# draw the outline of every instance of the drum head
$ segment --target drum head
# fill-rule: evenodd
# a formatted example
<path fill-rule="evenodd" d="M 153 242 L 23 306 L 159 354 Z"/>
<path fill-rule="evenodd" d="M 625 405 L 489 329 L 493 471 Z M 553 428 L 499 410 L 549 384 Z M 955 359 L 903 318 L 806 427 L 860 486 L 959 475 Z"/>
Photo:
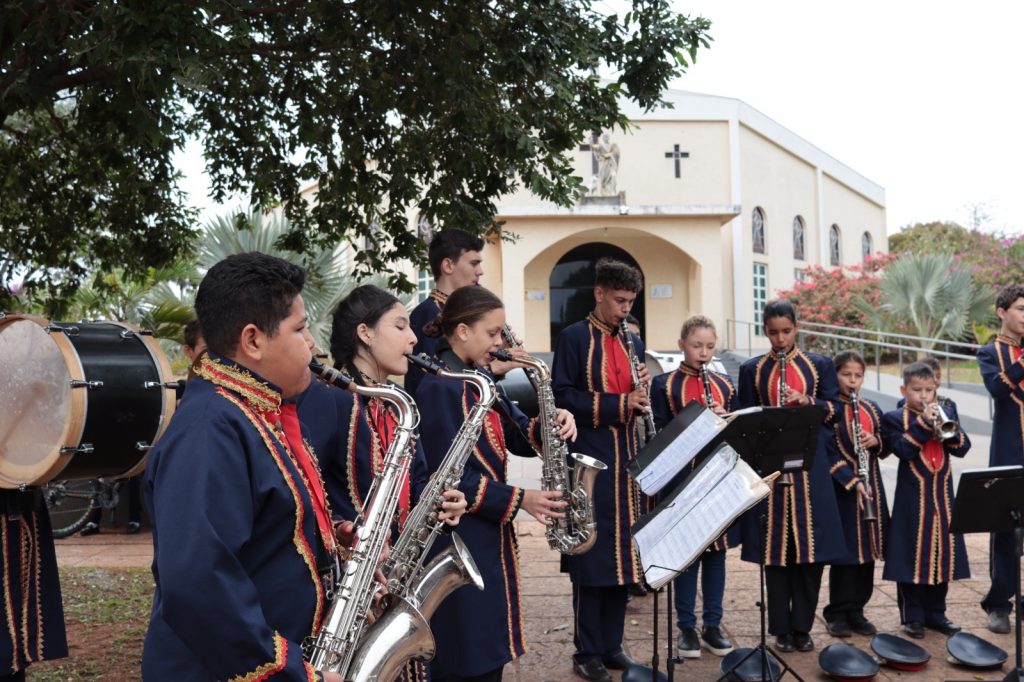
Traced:
<path fill-rule="evenodd" d="M 856 647 L 846 644 L 833 644 L 824 648 L 819 655 L 819 666 L 829 675 L 840 680 L 865 680 L 873 678 L 879 671 L 880 665 L 870 655 Z"/>
<path fill-rule="evenodd" d="M 41 484 L 51 479 L 67 464 L 67 457 L 60 454 L 61 448 L 78 446 L 84 426 L 86 405 L 82 392 L 71 389 L 71 380 L 84 380 L 82 367 L 74 350 L 62 334 L 52 334 L 47 331 L 48 322 L 42 318 L 25 315 L 8 315 L 0 320 L 0 458 L 0 488 L 16 488 L 22 485 Z"/>
<path fill-rule="evenodd" d="M 872 650 L 884 665 L 901 670 L 914 671 L 922 669 L 930 659 L 930 653 L 922 647 L 904 638 L 891 634 L 881 633 L 872 638 L 870 645 Z"/>
<path fill-rule="evenodd" d="M 1008 658 L 1007 652 L 991 643 L 973 634 L 961 631 L 949 637 L 947 641 L 947 651 L 951 663 L 977 668 L 993 668 L 1000 667 Z"/>

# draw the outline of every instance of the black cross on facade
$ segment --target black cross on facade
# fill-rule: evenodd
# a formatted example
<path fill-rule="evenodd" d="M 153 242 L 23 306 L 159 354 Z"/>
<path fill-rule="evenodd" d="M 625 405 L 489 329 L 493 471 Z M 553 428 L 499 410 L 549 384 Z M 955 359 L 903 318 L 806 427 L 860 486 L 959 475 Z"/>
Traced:
<path fill-rule="evenodd" d="M 690 153 L 686 152 L 680 151 L 680 145 L 675 144 L 672 151 L 665 153 L 665 158 L 670 158 L 674 159 L 675 169 L 675 178 L 681 178 L 681 168 L 680 159 L 688 158 Z"/>
<path fill-rule="evenodd" d="M 592 161 L 592 173 L 594 176 L 598 175 L 599 167 L 597 156 L 593 151 L 599 140 L 598 134 L 595 131 L 592 135 L 590 143 L 581 144 L 578 151 L 590 152 Z"/>

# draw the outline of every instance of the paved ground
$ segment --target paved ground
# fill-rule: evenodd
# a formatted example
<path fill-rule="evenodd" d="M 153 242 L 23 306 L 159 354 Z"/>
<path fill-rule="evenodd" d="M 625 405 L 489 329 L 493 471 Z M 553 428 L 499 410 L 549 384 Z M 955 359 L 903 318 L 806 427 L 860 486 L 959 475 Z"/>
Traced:
<path fill-rule="evenodd" d="M 571 670 L 572 630 L 569 581 L 558 572 L 558 556 L 548 549 L 541 526 L 524 514 L 518 519 L 528 654 L 507 669 L 506 680 L 564 682 L 578 680 Z M 68 566 L 149 566 L 152 555 L 150 534 L 127 536 L 113 529 L 89 538 L 76 537 L 57 541 L 58 562 Z M 977 605 L 987 588 L 987 536 L 974 535 L 966 537 L 973 579 L 953 583 L 948 600 L 949 618 L 1010 652 L 1012 665 L 1013 637 L 993 635 L 984 628 L 986 616 Z M 724 628 L 738 646 L 755 645 L 760 629 L 757 607 L 758 577 L 756 566 L 739 561 L 739 550 L 731 550 L 728 557 Z M 1001 680 L 1009 669 L 981 673 L 954 667 L 946 662 L 945 638 L 931 631 L 922 643 L 934 656 L 924 672 L 900 673 L 884 669 L 877 679 L 934 682 L 942 680 Z M 627 613 L 625 646 L 635 658 L 650 660 L 653 596 L 633 600 Z M 877 569 L 875 594 L 868 608 L 868 615 L 883 632 L 899 632 L 894 584 L 881 580 L 881 566 Z M 805 680 L 826 680 L 817 663 L 818 651 L 835 641 L 827 635 L 820 617 L 812 633 L 817 645 L 815 653 L 792 653 L 784 657 Z M 699 659 L 687 661 L 675 669 L 675 680 L 716 680 L 720 659 L 706 653 Z M 540 472 L 540 460 L 512 458 L 509 475 L 513 482 L 536 487 Z M 955 471 L 987 465 L 989 438 L 985 435 L 971 433 L 975 446 L 965 459 L 954 463 Z M 982 420 L 988 412 L 985 397 L 969 392 L 943 392 L 954 395 L 963 413 Z M 895 484 L 896 462 L 891 459 L 883 464 L 883 473 L 891 497 Z M 846 641 L 867 650 L 868 638 L 855 636 Z M 665 599 L 661 599 L 661 633 L 664 637 Z M 664 670 L 667 652 L 661 648 L 661 665 Z M 827 570 L 822 593 L 827 600 Z"/>

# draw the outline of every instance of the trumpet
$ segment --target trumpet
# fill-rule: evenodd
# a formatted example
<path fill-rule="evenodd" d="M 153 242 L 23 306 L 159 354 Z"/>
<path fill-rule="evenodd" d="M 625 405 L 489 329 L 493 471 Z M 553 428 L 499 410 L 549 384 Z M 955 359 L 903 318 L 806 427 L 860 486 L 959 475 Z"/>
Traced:
<path fill-rule="evenodd" d="M 957 425 L 956 421 L 949 417 L 942 406 L 944 400 L 938 396 L 935 404 L 937 407 L 937 415 L 933 422 L 933 430 L 938 440 L 943 441 L 950 440 L 956 436 L 957 429 Z"/>

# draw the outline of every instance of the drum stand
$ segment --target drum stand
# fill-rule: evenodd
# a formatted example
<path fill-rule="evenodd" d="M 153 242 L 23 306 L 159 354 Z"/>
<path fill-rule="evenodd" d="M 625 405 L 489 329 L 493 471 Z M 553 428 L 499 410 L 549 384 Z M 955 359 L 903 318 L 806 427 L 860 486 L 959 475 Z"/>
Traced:
<path fill-rule="evenodd" d="M 786 661 L 779 656 L 777 652 L 771 652 L 767 644 L 767 637 L 766 620 L 767 616 L 765 574 L 765 561 L 764 552 L 760 551 L 759 571 L 760 591 L 760 599 L 757 603 L 760 613 L 760 642 L 743 657 L 737 661 L 733 667 L 723 673 L 715 682 L 721 682 L 730 679 L 730 674 L 737 669 L 740 665 L 753 656 L 757 656 L 760 660 L 761 666 L 761 681 L 766 682 L 772 682 L 785 676 L 787 672 L 794 678 L 800 682 L 805 682 Z M 765 540 L 767 533 L 767 512 L 762 512 L 760 519 L 761 538 Z M 774 658 L 781 666 L 778 678 L 773 677 L 768 657 Z"/>

